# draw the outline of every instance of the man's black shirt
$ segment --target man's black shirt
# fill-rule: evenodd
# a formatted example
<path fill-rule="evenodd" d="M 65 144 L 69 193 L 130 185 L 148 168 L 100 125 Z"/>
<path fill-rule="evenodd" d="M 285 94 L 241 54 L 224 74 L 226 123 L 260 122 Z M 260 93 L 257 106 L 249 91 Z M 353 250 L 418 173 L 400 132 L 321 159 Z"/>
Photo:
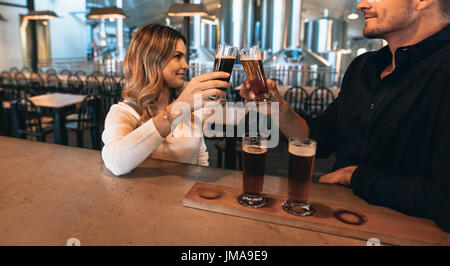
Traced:
<path fill-rule="evenodd" d="M 380 74 L 392 61 L 392 55 L 388 46 L 378 51 L 364 54 L 356 58 L 349 67 L 344 77 L 340 94 L 324 113 L 313 120 L 307 119 L 311 129 L 311 138 L 318 140 L 317 157 L 327 157 L 335 152 L 337 160 L 333 170 L 353 165 L 359 166 L 352 175 L 351 186 L 355 194 L 373 204 L 386 206 L 410 215 L 434 219 L 447 232 L 450 227 L 450 26 L 415 45 L 397 49 L 395 53 L 395 71 L 381 80 Z"/>

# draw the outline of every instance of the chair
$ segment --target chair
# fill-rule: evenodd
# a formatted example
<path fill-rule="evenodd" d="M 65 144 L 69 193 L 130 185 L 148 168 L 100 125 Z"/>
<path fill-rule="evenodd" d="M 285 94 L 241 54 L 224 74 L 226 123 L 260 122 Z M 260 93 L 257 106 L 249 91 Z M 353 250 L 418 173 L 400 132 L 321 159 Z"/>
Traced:
<path fill-rule="evenodd" d="M 91 76 L 102 77 L 104 77 L 104 74 L 102 72 L 98 71 L 95 71 L 91 73 Z"/>
<path fill-rule="evenodd" d="M 26 91 L 28 90 L 28 86 L 29 86 L 28 80 L 22 72 L 19 72 L 14 75 L 14 84 L 16 92 L 20 98 L 20 96 L 25 96 Z"/>
<path fill-rule="evenodd" d="M 54 74 L 57 75 L 57 74 L 56 70 L 55 70 L 51 68 L 49 69 L 44 73 L 48 75 L 50 74 Z"/>
<path fill-rule="evenodd" d="M 91 87 L 100 88 L 101 84 L 97 76 L 93 75 L 89 75 L 86 77 L 85 84 L 85 85 Z"/>
<path fill-rule="evenodd" d="M 87 73 L 86 72 L 82 70 L 79 70 L 75 72 L 76 75 L 81 76 L 87 76 Z"/>
<path fill-rule="evenodd" d="M 114 76 L 108 76 L 103 79 L 100 93 L 101 97 L 101 117 L 102 119 L 106 118 L 106 114 L 107 114 L 111 106 L 119 102 L 121 98 L 121 94 Z"/>
<path fill-rule="evenodd" d="M 217 151 L 217 167 L 219 168 L 223 168 L 223 161 L 225 154 L 226 149 L 225 144 L 225 140 L 219 140 L 215 145 L 215 147 Z M 236 141 L 235 148 L 235 152 L 237 156 L 238 160 L 238 170 L 242 170 L 242 142 L 240 141 Z"/>
<path fill-rule="evenodd" d="M 72 72 L 71 71 L 67 69 L 62 69 L 64 70 L 60 71 L 59 75 L 67 75 L 68 76 L 72 74 Z"/>
<path fill-rule="evenodd" d="M 9 71 L 11 73 L 15 73 L 13 74 L 21 72 L 17 67 L 11 67 Z"/>
<path fill-rule="evenodd" d="M 302 87 L 299 87 L 296 86 L 289 88 L 284 95 L 284 98 L 286 101 L 294 110 L 297 113 L 305 112 L 307 109 L 308 98 L 308 94 L 306 90 Z"/>
<path fill-rule="evenodd" d="M 316 89 L 311 93 L 311 94 L 308 101 L 308 113 L 313 117 L 315 117 L 324 111 L 328 106 L 330 104 L 335 100 L 335 97 L 333 93 L 330 89 L 324 87 L 320 87 Z"/>
<path fill-rule="evenodd" d="M 50 124 L 42 124 L 42 118 L 40 109 L 35 105 L 27 98 L 20 98 L 13 102 L 11 106 L 13 117 L 14 131 L 16 137 L 25 138 L 29 136 L 36 137 L 38 141 L 45 142 L 45 136 L 48 134 L 53 132 L 53 126 Z"/>
<path fill-rule="evenodd" d="M 19 90 L 16 89 L 14 79 L 8 71 L 3 71 L 0 75 L 0 86 L 3 90 L 2 95 L 0 110 L 1 111 L 2 131 L 3 134 L 9 136 L 13 136 L 12 128 L 11 115 L 10 108 L 11 102 L 19 97 Z"/>
<path fill-rule="evenodd" d="M 55 71 L 55 73 L 47 74 L 46 81 L 46 89 L 52 92 L 63 92 L 67 91 L 63 88 L 61 81 L 56 73 Z"/>
<path fill-rule="evenodd" d="M 67 92 L 75 94 L 80 94 L 80 91 L 84 88 L 84 84 L 80 77 L 76 74 L 70 74 L 67 79 Z"/>
<path fill-rule="evenodd" d="M 21 72 L 26 73 L 30 73 L 33 71 L 31 69 L 27 67 L 23 67 L 21 71 Z"/>
<path fill-rule="evenodd" d="M 98 105 L 99 97 L 92 95 L 85 97 L 78 110 L 78 120 L 66 123 L 66 128 L 68 131 L 72 131 L 76 132 L 77 138 L 77 147 L 83 147 L 83 136 L 84 130 L 90 129 L 91 133 L 92 145 L 94 149 L 100 149 L 100 144 L 98 112 Z"/>
<path fill-rule="evenodd" d="M 33 72 L 28 79 L 29 86 L 28 89 L 34 90 L 36 93 L 41 94 L 46 94 L 45 83 L 41 75 L 38 73 Z M 28 91 L 27 92 L 28 94 Z"/>
<path fill-rule="evenodd" d="M 4 92 L 4 100 L 6 101 L 10 101 L 14 100 L 19 97 L 18 90 L 15 89 L 15 82 L 13 78 L 9 72 L 7 71 L 2 71 L 0 75 L 0 88 L 3 88 Z"/>

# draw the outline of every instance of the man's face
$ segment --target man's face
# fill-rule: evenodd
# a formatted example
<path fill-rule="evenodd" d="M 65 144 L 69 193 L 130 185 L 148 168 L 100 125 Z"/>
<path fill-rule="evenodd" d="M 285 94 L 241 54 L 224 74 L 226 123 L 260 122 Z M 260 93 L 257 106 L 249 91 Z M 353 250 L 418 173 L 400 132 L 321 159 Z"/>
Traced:
<path fill-rule="evenodd" d="M 368 38 L 384 38 L 388 35 L 405 29 L 411 26 L 414 21 L 413 12 L 413 0 L 362 0 L 357 7 L 365 16 L 365 26 L 363 30 L 363 35 Z"/>

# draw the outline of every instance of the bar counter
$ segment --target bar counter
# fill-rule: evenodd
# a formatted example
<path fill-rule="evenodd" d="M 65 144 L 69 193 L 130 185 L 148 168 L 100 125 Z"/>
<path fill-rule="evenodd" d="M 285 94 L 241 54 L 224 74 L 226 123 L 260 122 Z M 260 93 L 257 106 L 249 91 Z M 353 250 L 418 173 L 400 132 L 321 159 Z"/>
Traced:
<path fill-rule="evenodd" d="M 236 188 L 242 188 L 241 171 L 211 168 L 157 160 L 147 160 L 128 175 L 116 177 L 103 164 L 100 151 L 91 150 L 5 137 L 0 137 L 0 245 L 66 245 L 66 241 L 72 237 L 80 240 L 81 245 L 275 245 L 367 245 L 364 241 L 296 228 L 184 207 L 182 203 L 185 195 L 196 182 L 201 182 Z M 351 190 L 344 187 L 325 184 L 312 184 L 311 197 L 315 200 L 331 199 L 364 209 L 376 209 L 385 212 L 395 212 L 389 209 L 370 205 L 353 194 Z M 265 176 L 264 192 L 281 195 L 287 195 L 287 178 Z"/>

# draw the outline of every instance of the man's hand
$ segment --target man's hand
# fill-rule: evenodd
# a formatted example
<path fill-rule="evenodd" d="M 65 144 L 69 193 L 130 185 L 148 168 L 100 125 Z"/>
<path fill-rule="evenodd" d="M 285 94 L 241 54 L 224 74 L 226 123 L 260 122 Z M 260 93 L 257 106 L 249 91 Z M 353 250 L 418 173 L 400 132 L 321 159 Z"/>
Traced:
<path fill-rule="evenodd" d="M 335 171 L 321 177 L 320 176 L 319 182 L 323 183 L 340 184 L 347 186 L 351 185 L 350 184 L 352 175 L 355 170 L 358 166 L 349 166 Z"/>

